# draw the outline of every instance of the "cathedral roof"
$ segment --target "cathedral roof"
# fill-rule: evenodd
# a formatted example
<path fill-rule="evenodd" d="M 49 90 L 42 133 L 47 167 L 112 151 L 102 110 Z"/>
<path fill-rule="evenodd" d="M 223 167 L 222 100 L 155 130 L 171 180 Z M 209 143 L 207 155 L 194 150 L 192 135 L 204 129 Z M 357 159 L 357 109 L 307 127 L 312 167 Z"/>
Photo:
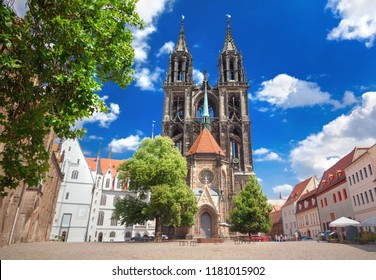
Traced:
<path fill-rule="evenodd" d="M 200 153 L 206 153 L 219 154 L 223 156 L 225 156 L 225 154 L 221 147 L 218 144 L 210 132 L 207 128 L 204 128 L 186 155 L 187 156 L 191 156 L 189 155 Z"/>

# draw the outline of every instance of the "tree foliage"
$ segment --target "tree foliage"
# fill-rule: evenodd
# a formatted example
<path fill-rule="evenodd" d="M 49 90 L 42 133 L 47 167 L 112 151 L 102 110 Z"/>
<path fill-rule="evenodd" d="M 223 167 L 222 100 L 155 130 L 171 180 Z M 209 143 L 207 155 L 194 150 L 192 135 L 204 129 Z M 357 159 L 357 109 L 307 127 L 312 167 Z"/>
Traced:
<path fill-rule="evenodd" d="M 257 180 L 256 176 L 252 175 L 243 189 L 233 199 L 234 208 L 230 213 L 230 224 L 232 225 L 231 230 L 250 235 L 257 232 L 269 232 L 272 226 L 271 221 L 270 212 L 272 211 L 272 207 L 267 203 L 267 197 L 263 193 L 260 185 Z"/>
<path fill-rule="evenodd" d="M 188 187 L 186 183 L 187 169 L 186 160 L 174 146 L 173 141 L 167 137 L 156 137 L 156 139 L 144 139 L 140 144 L 138 149 L 135 153 L 132 158 L 126 161 L 119 166 L 119 177 L 124 179 L 129 176 L 130 180 L 129 187 L 129 191 L 136 193 L 138 197 L 127 196 L 116 204 L 114 213 L 114 217 L 121 220 L 121 224 L 130 224 L 144 222 L 152 219 L 156 219 L 156 239 L 160 239 L 162 226 L 188 226 L 194 224 L 194 217 L 197 211 L 197 203 L 194 194 Z M 150 199 L 147 201 L 147 196 L 150 192 Z"/>
<path fill-rule="evenodd" d="M 18 18 L 9 6 L 2 0 L 0 7 L 0 154 L 0 194 L 5 195 L 5 188 L 15 188 L 21 181 L 32 186 L 36 185 L 48 169 L 47 161 L 48 157 L 44 141 L 51 129 L 61 138 L 75 138 L 83 135 L 84 130 L 73 128 L 76 121 L 90 116 L 95 112 L 105 112 L 107 108 L 97 93 L 104 82 L 114 81 L 124 88 L 132 81 L 134 52 L 131 44 L 132 40 L 131 27 L 142 27 L 143 23 L 135 11 L 136 0 L 29 0 L 27 13 L 23 19 Z"/>

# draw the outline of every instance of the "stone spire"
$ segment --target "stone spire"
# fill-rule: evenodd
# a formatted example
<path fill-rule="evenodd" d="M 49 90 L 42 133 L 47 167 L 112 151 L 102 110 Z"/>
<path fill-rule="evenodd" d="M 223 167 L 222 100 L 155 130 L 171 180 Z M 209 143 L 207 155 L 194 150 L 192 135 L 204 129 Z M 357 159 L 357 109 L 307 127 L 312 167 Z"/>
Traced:
<path fill-rule="evenodd" d="M 234 40 L 232 34 L 230 24 L 230 18 L 231 18 L 228 14 L 227 25 L 227 31 L 223 49 L 222 52 L 230 51 L 234 51 L 237 52 L 237 51 Z"/>
<path fill-rule="evenodd" d="M 185 36 L 184 27 L 184 16 L 182 16 L 181 27 L 179 36 L 178 41 L 175 47 L 175 51 L 178 51 L 189 52 L 188 49 Z"/>

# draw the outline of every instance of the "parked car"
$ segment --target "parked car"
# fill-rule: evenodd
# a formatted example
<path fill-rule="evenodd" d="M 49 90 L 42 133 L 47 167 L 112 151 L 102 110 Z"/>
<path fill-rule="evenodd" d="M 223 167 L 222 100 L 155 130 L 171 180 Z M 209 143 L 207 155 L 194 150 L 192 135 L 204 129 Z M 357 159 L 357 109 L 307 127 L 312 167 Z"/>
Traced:
<path fill-rule="evenodd" d="M 135 236 L 131 238 L 130 241 L 133 242 L 144 242 L 148 241 L 148 237 L 139 236 Z"/>
<path fill-rule="evenodd" d="M 308 236 L 302 236 L 301 239 L 301 241 L 313 241 L 313 238 L 312 238 Z"/>

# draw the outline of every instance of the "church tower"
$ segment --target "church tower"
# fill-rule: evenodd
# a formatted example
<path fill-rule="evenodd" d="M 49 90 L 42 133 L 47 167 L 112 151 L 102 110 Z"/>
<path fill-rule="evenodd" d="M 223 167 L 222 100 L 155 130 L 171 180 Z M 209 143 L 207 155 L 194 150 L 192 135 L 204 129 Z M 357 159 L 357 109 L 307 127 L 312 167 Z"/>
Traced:
<path fill-rule="evenodd" d="M 195 226 L 184 233 L 192 236 L 211 237 L 221 234 L 228 234 L 228 228 L 221 228 L 219 224 L 225 224 L 232 206 L 232 197 L 242 189 L 249 177 L 253 172 L 253 166 L 251 136 L 248 102 L 248 82 L 245 75 L 241 53 L 237 49 L 232 34 L 229 19 L 227 23 L 227 30 L 223 50 L 219 53 L 218 66 L 218 81 L 216 86 L 210 86 L 205 69 L 204 79 L 201 85 L 196 85 L 192 78 L 192 56 L 188 49 L 184 29 L 184 19 L 182 19 L 180 33 L 175 49 L 170 55 L 166 79 L 163 86 L 164 90 L 164 109 L 162 125 L 162 135 L 171 137 L 179 151 L 187 158 L 188 166 L 188 174 L 187 183 L 196 195 L 199 206 L 199 210 Z"/>

